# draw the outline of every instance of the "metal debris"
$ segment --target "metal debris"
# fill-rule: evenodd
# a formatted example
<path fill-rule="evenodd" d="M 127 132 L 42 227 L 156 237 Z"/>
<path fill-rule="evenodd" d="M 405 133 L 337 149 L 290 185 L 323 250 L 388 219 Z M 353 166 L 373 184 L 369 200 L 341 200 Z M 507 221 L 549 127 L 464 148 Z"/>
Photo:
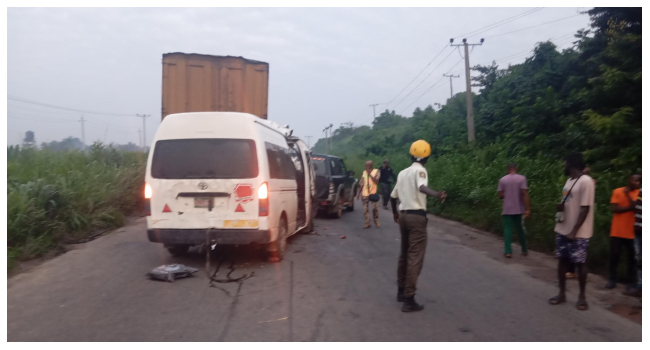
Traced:
<path fill-rule="evenodd" d="M 264 323 L 268 323 L 272 322 L 285 320 L 289 319 L 289 317 L 286 317 L 277 319 L 273 320 L 263 321 L 258 322 L 258 324 Z"/>
<path fill-rule="evenodd" d="M 198 271 L 198 269 L 190 267 L 180 264 L 170 264 L 166 265 L 162 265 L 154 269 L 148 274 L 151 279 L 159 280 L 163 281 L 174 282 L 175 279 L 189 277 Z"/>

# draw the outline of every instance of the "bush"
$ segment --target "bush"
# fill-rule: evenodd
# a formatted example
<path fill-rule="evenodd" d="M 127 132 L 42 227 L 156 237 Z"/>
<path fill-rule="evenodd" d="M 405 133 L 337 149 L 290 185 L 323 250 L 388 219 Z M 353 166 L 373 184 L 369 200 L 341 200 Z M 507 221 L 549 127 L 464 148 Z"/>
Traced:
<path fill-rule="evenodd" d="M 7 154 L 7 237 L 9 269 L 13 266 L 15 259 L 36 258 L 64 241 L 84 238 L 100 230 L 118 227 L 123 224 L 125 215 L 133 214 L 142 204 L 142 192 L 144 184 L 144 171 L 146 163 L 146 154 L 134 152 L 120 152 L 97 143 L 87 151 L 56 152 L 48 149 L 40 150 L 9 147 Z"/>

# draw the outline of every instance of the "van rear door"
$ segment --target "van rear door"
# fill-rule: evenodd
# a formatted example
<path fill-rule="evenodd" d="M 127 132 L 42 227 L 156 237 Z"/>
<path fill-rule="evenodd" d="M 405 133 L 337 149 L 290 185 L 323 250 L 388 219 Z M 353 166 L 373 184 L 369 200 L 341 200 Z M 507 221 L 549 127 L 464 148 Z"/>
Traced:
<path fill-rule="evenodd" d="M 157 141 L 154 150 L 151 167 L 151 184 L 152 189 L 151 208 L 151 221 L 154 228 L 202 229 L 207 228 L 258 228 L 258 206 L 257 191 L 260 184 L 258 158 L 255 141 L 250 139 L 174 139 Z"/>

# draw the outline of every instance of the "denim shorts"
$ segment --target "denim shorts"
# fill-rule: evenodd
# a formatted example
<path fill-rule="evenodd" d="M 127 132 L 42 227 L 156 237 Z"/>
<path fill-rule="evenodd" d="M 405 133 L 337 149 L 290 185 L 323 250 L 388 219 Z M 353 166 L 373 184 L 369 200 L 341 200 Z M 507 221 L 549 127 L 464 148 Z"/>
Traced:
<path fill-rule="evenodd" d="M 565 235 L 557 234 L 556 232 L 556 257 L 560 259 L 567 259 L 574 263 L 585 263 L 587 258 L 587 254 L 589 239 L 579 238 L 572 240 L 568 239 Z"/>

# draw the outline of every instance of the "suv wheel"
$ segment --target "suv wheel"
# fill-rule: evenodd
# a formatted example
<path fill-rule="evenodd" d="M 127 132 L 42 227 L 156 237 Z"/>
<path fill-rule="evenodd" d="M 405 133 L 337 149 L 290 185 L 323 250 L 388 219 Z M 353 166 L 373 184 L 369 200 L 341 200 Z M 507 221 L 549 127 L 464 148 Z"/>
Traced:
<path fill-rule="evenodd" d="M 334 216 L 336 219 L 340 219 L 342 217 L 343 213 L 344 199 L 342 194 L 340 194 L 338 199 L 338 203 L 336 205 L 335 209 Z"/>
<path fill-rule="evenodd" d="M 350 205 L 346 207 L 347 211 L 352 212 L 354 211 L 355 200 L 354 191 L 350 199 Z"/>

